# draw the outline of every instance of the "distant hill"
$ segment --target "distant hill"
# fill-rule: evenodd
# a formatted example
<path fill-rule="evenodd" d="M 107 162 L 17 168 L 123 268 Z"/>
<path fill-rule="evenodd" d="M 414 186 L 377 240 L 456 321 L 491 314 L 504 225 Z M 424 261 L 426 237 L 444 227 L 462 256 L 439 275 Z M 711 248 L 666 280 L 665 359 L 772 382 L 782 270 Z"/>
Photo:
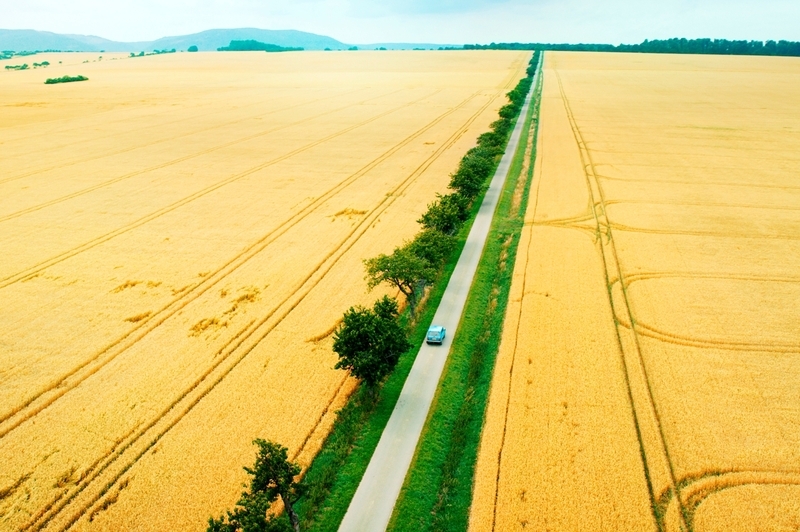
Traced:
<path fill-rule="evenodd" d="M 252 28 L 241 28 L 239 29 L 219 29 L 209 30 L 190 35 L 173 37 L 167 37 L 151 42 L 152 49 L 173 49 L 184 50 L 192 45 L 196 45 L 200 51 L 214 51 L 221 47 L 226 47 L 233 41 L 254 40 L 283 47 L 300 48 L 307 50 L 321 50 L 325 48 L 338 49 L 346 49 L 350 46 L 330 37 L 294 30 L 267 30 Z"/>
<path fill-rule="evenodd" d="M 98 51 L 106 48 L 102 45 L 113 42 L 98 37 L 71 35 L 63 35 L 49 32 L 30 30 L 0 30 L 0 50 L 27 51 L 44 50 L 81 51 Z"/>
<path fill-rule="evenodd" d="M 0 30 L 0 50 L 26 51 L 49 50 L 98 52 L 102 50 L 109 52 L 132 52 L 168 49 L 186 50 L 189 46 L 196 45 L 200 51 L 213 51 L 229 45 L 231 41 L 254 40 L 284 47 L 301 48 L 307 50 L 346 49 L 350 46 L 330 37 L 293 30 L 267 30 L 252 28 L 240 28 L 238 29 L 215 29 L 184 36 L 165 37 L 154 41 L 134 42 L 118 42 L 95 36 L 58 34 L 50 32 L 31 30 Z"/>

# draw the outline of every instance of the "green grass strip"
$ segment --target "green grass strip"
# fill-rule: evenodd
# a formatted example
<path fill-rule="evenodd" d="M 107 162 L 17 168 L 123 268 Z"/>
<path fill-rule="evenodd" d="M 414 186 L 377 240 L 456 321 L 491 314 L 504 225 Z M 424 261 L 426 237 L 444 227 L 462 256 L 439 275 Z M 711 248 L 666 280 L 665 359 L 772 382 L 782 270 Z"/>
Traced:
<path fill-rule="evenodd" d="M 410 341 L 414 347 L 402 356 L 397 366 L 382 387 L 377 404 L 372 403 L 360 387 L 340 412 L 331 432 L 306 473 L 303 482 L 308 491 L 296 506 L 303 530 L 330 531 L 337 530 L 357 489 L 401 392 L 422 343 L 457 263 L 471 227 L 482 200 L 483 193 L 475 202 L 469 219 L 456 236 L 457 243 L 438 282 L 432 286 L 428 297 L 420 311 L 415 323 L 408 326 Z M 400 319 L 408 320 L 407 310 Z"/>
<path fill-rule="evenodd" d="M 524 221 L 524 214 L 532 178 L 536 138 L 532 139 L 533 149 L 526 174 L 521 175 L 532 119 L 538 116 L 540 87 L 533 87 L 535 91 L 516 154 L 496 212 L 483 254 L 449 358 L 408 476 L 401 492 L 388 530 L 395 532 L 456 531 L 467 530 L 474 472 L 495 360 L 498 351 L 520 235 Z M 513 197 L 520 178 L 525 180 L 521 203 L 513 209 Z"/>

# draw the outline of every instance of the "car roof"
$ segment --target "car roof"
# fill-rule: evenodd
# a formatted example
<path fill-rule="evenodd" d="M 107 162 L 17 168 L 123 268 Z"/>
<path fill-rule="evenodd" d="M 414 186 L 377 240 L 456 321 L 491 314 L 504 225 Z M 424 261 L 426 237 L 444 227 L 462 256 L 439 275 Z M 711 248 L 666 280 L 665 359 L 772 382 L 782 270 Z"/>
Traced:
<path fill-rule="evenodd" d="M 441 327 L 443 326 L 433 325 L 429 327 L 428 331 L 431 332 L 439 332 L 445 328 Z"/>

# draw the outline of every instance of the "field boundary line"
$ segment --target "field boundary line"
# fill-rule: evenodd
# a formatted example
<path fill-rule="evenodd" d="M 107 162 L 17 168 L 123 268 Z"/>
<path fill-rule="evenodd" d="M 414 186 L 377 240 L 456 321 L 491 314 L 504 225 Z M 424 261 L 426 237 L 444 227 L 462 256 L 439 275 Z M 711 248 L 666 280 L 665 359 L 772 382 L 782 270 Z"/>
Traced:
<path fill-rule="evenodd" d="M 615 177 L 599 174 L 595 174 L 598 178 L 612 181 L 616 181 L 638 183 L 645 183 L 680 184 L 696 186 L 700 185 L 713 186 L 721 186 L 740 187 L 760 189 L 800 190 L 800 186 L 775 185 L 731 182 L 710 182 L 700 183 L 696 181 L 675 180 L 661 179 L 632 179 Z M 647 168 L 645 165 L 630 165 L 633 166 L 643 166 Z"/>

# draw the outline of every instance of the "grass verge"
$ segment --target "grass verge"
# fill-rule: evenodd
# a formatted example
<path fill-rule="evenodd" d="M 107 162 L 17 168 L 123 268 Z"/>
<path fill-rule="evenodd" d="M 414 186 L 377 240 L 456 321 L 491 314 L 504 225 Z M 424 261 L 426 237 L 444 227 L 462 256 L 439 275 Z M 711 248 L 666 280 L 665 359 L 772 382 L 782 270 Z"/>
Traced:
<path fill-rule="evenodd" d="M 475 202 L 470 218 L 457 235 L 457 244 L 444 268 L 439 282 L 432 286 L 429 294 L 414 323 L 409 324 L 408 310 L 404 311 L 402 318 L 408 327 L 410 341 L 414 347 L 402 355 L 397 366 L 382 387 L 377 402 L 372 401 L 360 386 L 338 415 L 337 420 L 323 447 L 310 466 L 303 480 L 308 491 L 296 506 L 303 530 L 328 531 L 337 530 L 364 473 L 402 390 L 419 348 L 441 300 L 450 277 L 457 263 L 482 199 L 482 195 Z"/>
<path fill-rule="evenodd" d="M 532 178 L 536 127 L 531 138 L 531 124 L 538 114 L 541 81 L 535 91 L 516 154 L 496 212 L 483 254 L 450 355 L 415 456 L 397 503 L 388 530 L 395 532 L 452 531 L 467 530 L 475 465 L 496 355 L 498 351 L 519 240 L 524 221 L 524 213 Z M 533 147 L 527 169 L 523 172 L 529 137 Z"/>

